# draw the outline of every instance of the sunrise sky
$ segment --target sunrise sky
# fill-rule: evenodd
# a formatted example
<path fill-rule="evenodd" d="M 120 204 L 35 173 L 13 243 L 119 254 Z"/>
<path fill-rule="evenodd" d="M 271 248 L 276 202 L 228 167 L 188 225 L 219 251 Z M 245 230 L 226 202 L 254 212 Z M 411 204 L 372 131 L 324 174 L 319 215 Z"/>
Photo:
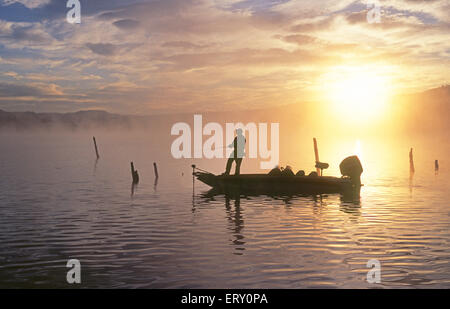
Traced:
<path fill-rule="evenodd" d="M 363 98 L 370 88 L 378 102 L 393 94 L 415 92 L 449 83 L 450 53 L 450 2 L 446 0 L 395 0 L 379 1 L 381 8 L 381 23 L 368 23 L 366 1 L 340 0 L 291 1 L 285 0 L 151 0 L 144 1 L 104 0 L 81 1 L 81 24 L 71 24 L 66 21 L 66 0 L 0 0 L 0 109 L 9 111 L 66 112 L 88 109 L 98 109 L 127 114 L 150 114 L 158 112 L 211 111 L 256 108 L 326 99 L 353 103 Z"/>

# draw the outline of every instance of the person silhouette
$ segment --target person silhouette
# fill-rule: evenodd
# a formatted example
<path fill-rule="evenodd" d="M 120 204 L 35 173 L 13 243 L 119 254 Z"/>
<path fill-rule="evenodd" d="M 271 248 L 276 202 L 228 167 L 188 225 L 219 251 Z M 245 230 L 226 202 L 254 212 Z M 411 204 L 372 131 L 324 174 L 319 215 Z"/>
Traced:
<path fill-rule="evenodd" d="M 234 149 L 230 155 L 226 165 L 226 170 L 224 174 L 225 175 L 229 175 L 230 173 L 233 161 L 237 162 L 236 163 L 235 171 L 235 175 L 239 175 L 240 173 L 240 168 L 242 161 L 242 160 L 245 155 L 245 146 L 246 140 L 243 134 L 243 130 L 241 129 L 237 129 L 236 132 L 236 136 L 233 142 L 227 147 L 231 148 L 235 148 Z"/>

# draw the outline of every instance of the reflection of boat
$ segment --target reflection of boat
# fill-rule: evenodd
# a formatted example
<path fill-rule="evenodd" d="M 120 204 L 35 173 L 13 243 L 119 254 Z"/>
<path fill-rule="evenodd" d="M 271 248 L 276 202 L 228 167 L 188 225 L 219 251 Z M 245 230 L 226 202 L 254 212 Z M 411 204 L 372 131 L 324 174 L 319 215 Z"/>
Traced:
<path fill-rule="evenodd" d="M 254 193 L 270 194 L 293 193 L 321 194 L 324 193 L 339 193 L 343 194 L 359 192 L 360 186 L 360 176 L 362 172 L 362 168 L 359 159 L 355 156 L 345 159 L 340 166 L 343 177 L 319 176 L 277 176 L 265 174 L 218 175 L 213 174 L 205 171 L 194 171 L 194 175 L 197 179 L 213 188 L 224 192 L 235 191 Z"/>

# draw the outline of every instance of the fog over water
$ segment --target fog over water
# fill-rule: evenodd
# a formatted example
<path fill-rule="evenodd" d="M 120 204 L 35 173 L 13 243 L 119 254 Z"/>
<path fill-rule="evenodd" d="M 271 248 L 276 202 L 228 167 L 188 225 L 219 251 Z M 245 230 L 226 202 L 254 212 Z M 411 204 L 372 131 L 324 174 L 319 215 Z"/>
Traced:
<path fill-rule="evenodd" d="M 449 211 L 448 148 L 446 130 L 439 134 L 406 134 L 403 130 L 381 132 L 378 136 L 369 130 L 351 133 L 327 130 L 326 126 L 313 130 L 299 122 L 280 119 L 280 164 L 308 171 L 314 170 L 313 136 L 318 139 L 321 160 L 331 164 L 324 174 L 339 176 L 338 163 L 348 155 L 359 154 L 364 168 L 360 202 L 346 202 L 338 195 L 306 196 L 207 196 L 208 187 L 196 181 L 194 191 L 190 165 L 194 164 L 215 173 L 222 173 L 225 167 L 225 159 L 173 159 L 170 152 L 171 144 L 176 137 L 170 134 L 170 127 L 179 120 L 193 124 L 193 115 L 160 119 L 161 124 L 138 129 L 13 132 L 0 133 L 0 193 L 0 287 L 70 287 L 66 282 L 66 264 L 69 259 L 79 259 L 82 267 L 82 287 L 221 288 L 377 287 L 450 287 Z M 366 281 L 368 259 L 378 259 L 382 266 L 382 283 L 375 285 Z M 242 173 L 261 172 L 258 159 L 244 159 Z M 133 161 L 141 177 L 140 183 L 132 189 L 129 164 Z M 416 172 L 410 181 L 408 151 L 414 147 Z M 235 120 L 262 122 L 278 117 L 254 115 Z M 204 115 L 204 122 L 217 121 L 222 124 L 235 119 Z M 101 158 L 96 161 L 92 140 L 95 134 Z M 153 162 L 157 162 L 160 177 L 155 185 Z M 434 171 L 434 159 L 439 159 L 441 168 L 437 176 Z"/>

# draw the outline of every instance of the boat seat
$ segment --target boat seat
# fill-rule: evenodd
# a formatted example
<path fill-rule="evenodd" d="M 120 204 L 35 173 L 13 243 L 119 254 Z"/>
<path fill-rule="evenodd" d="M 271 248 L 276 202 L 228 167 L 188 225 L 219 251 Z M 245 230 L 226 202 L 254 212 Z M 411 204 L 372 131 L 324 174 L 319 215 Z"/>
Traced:
<path fill-rule="evenodd" d="M 324 163 L 322 162 L 316 161 L 316 163 L 315 167 L 320 169 L 321 171 L 320 177 L 321 176 L 323 176 L 323 170 L 328 168 L 329 166 L 329 164 L 328 163 Z"/>

